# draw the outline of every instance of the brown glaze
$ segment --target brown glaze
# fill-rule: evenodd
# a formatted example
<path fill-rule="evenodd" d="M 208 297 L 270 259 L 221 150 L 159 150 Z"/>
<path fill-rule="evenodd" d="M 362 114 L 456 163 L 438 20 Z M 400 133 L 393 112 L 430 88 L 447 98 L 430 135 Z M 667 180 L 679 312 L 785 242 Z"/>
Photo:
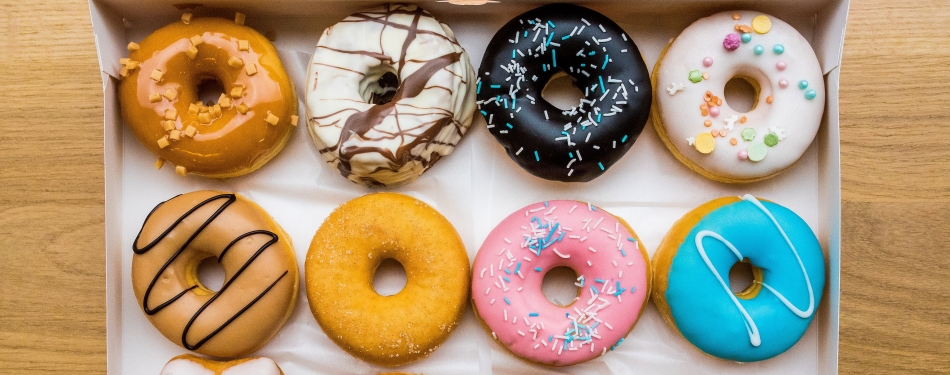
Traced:
<path fill-rule="evenodd" d="M 272 158 L 286 143 L 294 127 L 290 117 L 297 114 L 297 102 L 295 92 L 272 44 L 263 36 L 252 29 L 229 20 L 213 18 L 195 18 L 188 24 L 177 22 L 159 29 L 140 42 L 141 49 L 130 52 L 129 59 L 140 62 L 139 67 L 130 71 L 128 76 L 122 79 L 119 89 L 123 118 L 138 140 L 159 157 L 184 168 L 190 173 L 214 177 L 233 177 L 255 170 Z M 228 94 L 236 85 L 244 88 L 243 96 L 234 99 L 232 108 L 222 108 L 222 116 L 212 120 L 210 124 L 201 124 L 197 114 L 189 114 L 189 105 L 199 101 L 197 87 L 204 80 L 217 80 Z M 182 132 L 190 126 L 197 128 L 197 134 L 192 138 L 183 135 L 162 149 L 157 141 L 169 134 L 162 126 L 166 110 L 176 110 L 175 129 Z M 170 88 L 177 91 L 177 98 L 170 100 L 164 97 L 158 102 L 150 102 L 150 94 L 166 92 Z M 197 47 L 198 53 L 194 61 L 185 54 L 192 45 L 190 38 L 196 35 L 200 37 L 201 43 Z M 269 125 L 264 121 L 269 111 L 280 119 L 277 125 Z M 243 66 L 236 69 L 227 63 L 231 57 L 242 58 Z M 156 68 L 164 73 L 162 81 L 156 82 L 150 76 Z M 239 50 L 238 40 L 249 40 L 249 50 Z M 249 76 L 245 67 L 252 64 L 257 67 L 257 73 Z M 236 108 L 243 103 L 249 110 L 241 115 Z"/>

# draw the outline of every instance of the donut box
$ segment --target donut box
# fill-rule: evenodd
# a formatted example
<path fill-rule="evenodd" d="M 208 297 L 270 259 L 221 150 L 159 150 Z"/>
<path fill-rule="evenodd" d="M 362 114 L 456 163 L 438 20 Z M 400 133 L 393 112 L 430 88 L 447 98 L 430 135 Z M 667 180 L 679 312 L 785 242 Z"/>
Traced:
<path fill-rule="evenodd" d="M 453 224 L 461 236 L 471 261 L 491 229 L 511 212 L 534 202 L 561 199 L 591 202 L 626 220 L 634 228 L 651 256 L 673 223 L 692 208 L 717 197 L 751 194 L 780 203 L 798 213 L 815 232 L 825 253 L 827 282 L 816 317 L 802 339 L 788 351 L 769 360 L 743 364 L 715 359 L 697 350 L 667 326 L 652 303 L 623 343 L 595 360 L 568 367 L 548 367 L 531 364 L 510 355 L 483 330 L 470 307 L 456 331 L 431 356 L 396 369 L 407 373 L 454 374 L 561 373 L 584 374 L 726 373 L 735 374 L 837 374 L 840 249 L 840 181 L 838 101 L 839 66 L 849 2 L 845 0 L 762 1 L 750 9 L 778 17 L 792 25 L 808 40 L 819 59 L 826 87 L 825 109 L 818 135 L 799 162 L 777 177 L 754 183 L 730 185 L 709 180 L 681 165 L 667 150 L 649 123 L 633 147 L 603 175 L 588 183 L 566 183 L 538 179 L 518 167 L 490 135 L 484 118 L 479 115 L 455 152 L 412 183 L 397 188 L 373 189 L 353 184 L 324 162 L 303 125 L 296 128 L 286 148 L 262 169 L 244 176 L 222 180 L 176 175 L 173 168 L 154 169 L 155 157 L 139 144 L 122 122 L 118 99 L 119 59 L 127 55 L 126 45 L 167 24 L 180 20 L 182 12 L 174 1 L 89 0 L 103 82 L 106 191 L 107 368 L 109 374 L 158 373 L 169 359 L 188 352 L 163 337 L 148 321 L 137 304 L 130 282 L 132 243 L 142 222 L 155 205 L 177 194 L 204 189 L 234 191 L 262 205 L 290 235 L 302 268 L 312 235 L 333 209 L 348 200 L 376 191 L 392 191 L 410 195 L 433 206 Z M 302 84 L 313 49 L 322 31 L 355 11 L 381 4 L 375 1 L 274 0 L 265 4 L 248 0 L 206 1 L 196 15 L 213 14 L 232 18 L 235 11 L 246 14 L 246 24 L 275 38 L 273 42 L 297 90 L 301 118 L 305 118 Z M 651 71 L 667 42 L 695 20 L 720 11 L 750 8 L 725 1 L 577 1 L 573 2 L 606 14 L 635 41 Z M 374 374 L 387 371 L 349 355 L 327 338 L 309 311 L 303 286 L 291 318 L 277 336 L 254 354 L 274 358 L 286 374 Z M 477 70 L 489 40 L 508 20 L 545 2 L 502 0 L 498 3 L 464 6 L 434 1 L 414 1 L 451 27 Z"/>

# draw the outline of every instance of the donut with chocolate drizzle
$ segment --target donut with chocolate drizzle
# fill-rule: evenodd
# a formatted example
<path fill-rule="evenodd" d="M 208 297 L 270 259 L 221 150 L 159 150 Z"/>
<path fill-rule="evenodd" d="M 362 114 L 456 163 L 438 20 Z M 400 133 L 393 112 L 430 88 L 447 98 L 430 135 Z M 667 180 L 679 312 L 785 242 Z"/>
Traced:
<path fill-rule="evenodd" d="M 587 182 L 603 174 L 629 150 L 646 124 L 652 101 L 652 88 L 648 70 L 636 45 L 617 24 L 598 12 L 572 4 L 551 4 L 524 13 L 511 20 L 498 31 L 489 44 L 482 60 L 477 87 L 478 105 L 488 124 L 489 131 L 501 144 L 510 158 L 529 173 L 545 179 L 569 182 Z M 541 97 L 548 82 L 567 75 L 583 97 L 569 109 L 561 109 Z"/>
<path fill-rule="evenodd" d="M 466 54 L 447 25 L 441 23 L 424 10 L 414 5 L 387 5 L 353 14 L 323 32 L 309 67 L 306 98 L 308 115 L 308 128 L 321 155 L 347 179 L 368 186 L 394 186 L 409 183 L 453 151 L 471 124 L 474 114 L 475 102 L 474 71 Z"/>
<path fill-rule="evenodd" d="M 137 301 L 150 322 L 167 338 L 186 349 L 216 357 L 234 357 L 246 355 L 260 348 L 276 334 L 289 317 L 297 297 L 299 274 L 290 238 L 265 211 L 254 203 L 236 194 L 211 191 L 199 191 L 177 196 L 156 206 L 149 214 L 133 244 L 132 283 Z M 212 257 L 224 268 L 225 280 L 219 291 L 212 291 L 198 280 L 199 263 Z"/>

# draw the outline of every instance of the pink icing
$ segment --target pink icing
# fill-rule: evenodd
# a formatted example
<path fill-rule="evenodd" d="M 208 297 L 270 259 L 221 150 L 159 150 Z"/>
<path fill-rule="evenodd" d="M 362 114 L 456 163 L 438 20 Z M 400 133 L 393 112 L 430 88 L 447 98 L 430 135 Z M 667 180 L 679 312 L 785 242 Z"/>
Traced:
<path fill-rule="evenodd" d="M 476 256 L 473 267 L 472 297 L 477 312 L 499 342 L 516 354 L 534 362 L 562 366 L 583 362 L 605 353 L 621 342 L 635 323 L 647 297 L 647 261 L 633 235 L 609 213 L 583 202 L 558 200 L 532 204 L 508 216 L 489 234 Z M 560 266 L 570 267 L 584 279 L 578 298 L 568 307 L 553 305 L 541 292 L 542 278 L 547 271 Z M 576 320 L 580 329 L 572 332 Z M 595 296 L 591 286 L 599 291 Z"/>

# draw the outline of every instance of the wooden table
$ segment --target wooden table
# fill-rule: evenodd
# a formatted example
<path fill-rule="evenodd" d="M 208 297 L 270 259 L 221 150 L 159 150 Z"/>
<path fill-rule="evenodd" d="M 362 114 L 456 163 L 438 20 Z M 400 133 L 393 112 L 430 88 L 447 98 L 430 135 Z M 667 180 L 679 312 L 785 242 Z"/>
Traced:
<path fill-rule="evenodd" d="M 842 373 L 869 374 L 950 372 L 950 242 L 946 237 L 950 229 L 950 26 L 950 4 L 946 1 L 908 1 L 868 0 L 852 2 L 841 72 L 842 250 L 840 369 Z M 101 83 L 86 0 L 0 1 L 0 143 L 0 370 L 1 374 L 105 373 L 105 314 L 103 147 Z"/>

